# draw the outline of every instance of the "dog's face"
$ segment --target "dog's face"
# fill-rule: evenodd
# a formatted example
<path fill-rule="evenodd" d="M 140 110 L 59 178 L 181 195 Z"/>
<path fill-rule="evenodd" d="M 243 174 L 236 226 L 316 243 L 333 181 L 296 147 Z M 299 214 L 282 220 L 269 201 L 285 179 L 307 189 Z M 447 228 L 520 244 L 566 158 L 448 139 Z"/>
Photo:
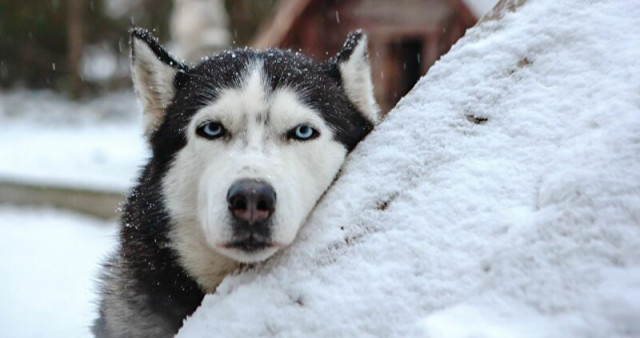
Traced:
<path fill-rule="evenodd" d="M 173 220 L 179 241 L 204 241 L 209 248 L 236 261 L 253 262 L 264 260 L 293 241 L 298 230 L 316 203 L 334 179 L 347 154 L 372 128 L 378 118 L 378 109 L 374 100 L 366 48 L 366 37 L 359 33 L 350 35 L 342 51 L 328 62 L 318 64 L 297 53 L 272 50 L 259 52 L 248 49 L 223 53 L 192 67 L 181 64 L 170 57 L 147 31 L 133 30 L 132 35 L 133 80 L 145 110 L 146 133 L 149 138 L 165 204 Z M 190 258 L 188 244 L 177 247 L 180 256 Z"/>

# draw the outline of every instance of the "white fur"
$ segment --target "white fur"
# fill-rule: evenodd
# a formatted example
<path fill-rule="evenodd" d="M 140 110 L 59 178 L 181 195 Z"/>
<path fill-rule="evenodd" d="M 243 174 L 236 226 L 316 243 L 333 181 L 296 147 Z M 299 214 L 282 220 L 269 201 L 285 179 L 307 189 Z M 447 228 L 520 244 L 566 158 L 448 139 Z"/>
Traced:
<path fill-rule="evenodd" d="M 367 37 L 363 36 L 354 49 L 348 60 L 341 62 L 338 66 L 340 70 L 345 91 L 349 99 L 361 110 L 365 117 L 375 124 L 379 121 L 379 108 L 375 100 L 369 60 L 367 54 Z"/>
<path fill-rule="evenodd" d="M 253 64 L 243 76 L 240 88 L 222 90 L 217 100 L 197 112 L 188 126 L 187 135 L 188 143 L 178 154 L 163 183 L 168 208 L 177 224 L 172 234 L 175 247 L 184 266 L 203 285 L 213 285 L 204 274 L 212 275 L 211 271 L 222 271 L 229 267 L 229 258 L 223 259 L 223 269 L 218 261 L 221 254 L 234 260 L 245 262 L 254 262 L 266 259 L 293 241 L 298 230 L 313 207 L 335 177 L 347 153 L 343 145 L 334 140 L 332 131 L 316 111 L 304 104 L 295 90 L 286 88 L 279 89 L 272 93 L 267 93 L 262 64 Z M 275 188 L 277 199 L 273 220 L 272 237 L 275 247 L 253 253 L 223 247 L 232 239 L 231 216 L 228 210 L 226 198 L 229 187 L 238 179 L 253 178 L 267 181 Z M 195 130 L 204 120 L 220 121 L 231 135 L 230 139 L 209 140 L 196 135 Z M 320 132 L 319 138 L 304 142 L 286 139 L 285 134 L 300 124 L 308 124 Z"/>
<path fill-rule="evenodd" d="M 134 59 L 132 65 L 132 76 L 134 87 L 143 105 L 145 133 L 149 135 L 154 129 L 158 127 L 164 117 L 166 108 L 171 102 L 175 94 L 174 81 L 177 69 L 170 66 L 160 61 L 146 43 L 135 36 L 133 42 Z"/>

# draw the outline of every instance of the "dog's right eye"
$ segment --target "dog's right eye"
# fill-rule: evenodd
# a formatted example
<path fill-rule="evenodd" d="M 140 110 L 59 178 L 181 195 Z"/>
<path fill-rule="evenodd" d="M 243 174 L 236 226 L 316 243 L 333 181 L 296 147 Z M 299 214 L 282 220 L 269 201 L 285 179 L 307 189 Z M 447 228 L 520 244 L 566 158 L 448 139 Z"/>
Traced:
<path fill-rule="evenodd" d="M 209 139 L 213 139 L 218 138 L 227 134 L 225 129 L 221 124 L 217 122 L 210 121 L 202 124 L 196 129 L 196 133 L 200 136 Z"/>

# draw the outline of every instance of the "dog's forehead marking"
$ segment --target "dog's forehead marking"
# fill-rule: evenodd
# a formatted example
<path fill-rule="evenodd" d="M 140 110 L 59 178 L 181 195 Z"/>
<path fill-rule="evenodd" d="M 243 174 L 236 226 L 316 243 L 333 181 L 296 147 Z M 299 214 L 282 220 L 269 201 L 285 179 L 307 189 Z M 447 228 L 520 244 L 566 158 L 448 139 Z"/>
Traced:
<path fill-rule="evenodd" d="M 219 96 L 209 105 L 202 109 L 196 116 L 196 123 L 204 119 L 216 118 L 231 132 L 241 140 L 241 144 L 246 147 L 258 144 L 264 145 L 266 140 L 272 137 L 273 132 L 282 133 L 300 123 L 309 123 L 316 127 L 328 126 L 322 118 L 321 114 L 305 103 L 300 96 L 305 93 L 298 93 L 295 88 L 281 87 L 274 90 L 268 87 L 263 62 L 254 59 L 248 66 L 243 74 L 238 87 L 227 88 L 221 91 Z"/>
<path fill-rule="evenodd" d="M 267 125 L 269 121 L 269 110 L 265 110 L 256 114 L 255 120 L 257 124 L 262 125 Z"/>
<path fill-rule="evenodd" d="M 244 109 L 243 114 L 256 115 L 263 111 L 268 104 L 267 100 L 266 85 L 265 81 L 264 81 L 263 66 L 261 62 L 253 62 L 248 68 L 244 80 L 240 89 L 240 95 L 243 100 L 242 104 Z"/>
<path fill-rule="evenodd" d="M 268 133 L 264 125 L 260 121 L 264 120 L 269 113 L 268 107 L 269 103 L 268 94 L 266 90 L 266 83 L 264 82 L 263 65 L 259 62 L 255 62 L 248 68 L 248 72 L 239 91 L 239 95 L 242 103 L 239 109 L 229 113 L 236 114 L 241 114 L 243 117 L 243 129 L 245 132 L 242 138 L 242 143 L 244 147 L 255 150 L 263 148 L 266 143 L 265 140 L 268 139 Z"/>

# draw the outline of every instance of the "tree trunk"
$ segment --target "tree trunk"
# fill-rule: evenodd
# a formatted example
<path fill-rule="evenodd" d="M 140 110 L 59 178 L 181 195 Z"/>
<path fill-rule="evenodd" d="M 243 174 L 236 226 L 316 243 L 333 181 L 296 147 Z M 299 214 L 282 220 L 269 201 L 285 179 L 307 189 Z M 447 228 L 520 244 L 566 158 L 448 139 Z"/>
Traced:
<path fill-rule="evenodd" d="M 83 47 L 84 43 L 83 38 L 83 20 L 84 0 L 69 0 L 68 42 L 68 67 L 71 80 L 71 89 L 70 93 L 73 98 L 78 98 L 82 96 L 83 84 L 81 74 L 81 63 Z"/>

